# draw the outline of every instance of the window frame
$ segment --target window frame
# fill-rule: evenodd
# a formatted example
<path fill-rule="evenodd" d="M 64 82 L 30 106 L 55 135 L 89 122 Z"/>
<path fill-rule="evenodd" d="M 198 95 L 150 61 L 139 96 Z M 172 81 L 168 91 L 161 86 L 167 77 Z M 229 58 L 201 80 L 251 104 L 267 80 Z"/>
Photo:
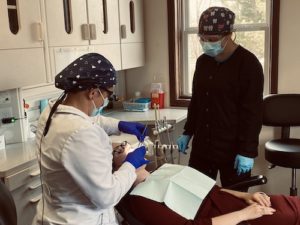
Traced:
<path fill-rule="evenodd" d="M 180 74 L 182 70 L 183 66 L 182 52 L 183 44 L 183 38 L 181 34 L 183 28 L 182 24 L 183 14 L 183 6 L 182 2 L 185 0 L 168 0 L 167 4 L 168 10 L 168 28 L 169 50 L 169 69 L 170 91 L 170 105 L 173 106 L 188 107 L 190 100 L 191 96 L 184 96 L 179 94 L 182 93 L 181 86 L 179 85 L 180 79 Z M 269 68 L 268 66 L 269 76 L 269 94 L 276 94 L 278 91 L 278 65 L 279 43 L 279 32 L 280 0 L 270 0 L 270 35 L 269 46 L 265 47 L 270 49 Z"/>

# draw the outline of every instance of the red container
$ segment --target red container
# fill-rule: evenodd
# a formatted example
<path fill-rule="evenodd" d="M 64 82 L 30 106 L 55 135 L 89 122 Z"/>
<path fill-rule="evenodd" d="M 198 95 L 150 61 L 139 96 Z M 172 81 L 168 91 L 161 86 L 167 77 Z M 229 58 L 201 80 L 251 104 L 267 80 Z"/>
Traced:
<path fill-rule="evenodd" d="M 151 108 L 154 109 L 156 104 L 157 108 L 161 109 L 164 108 L 164 92 L 160 91 L 162 92 L 152 92 L 151 95 Z"/>

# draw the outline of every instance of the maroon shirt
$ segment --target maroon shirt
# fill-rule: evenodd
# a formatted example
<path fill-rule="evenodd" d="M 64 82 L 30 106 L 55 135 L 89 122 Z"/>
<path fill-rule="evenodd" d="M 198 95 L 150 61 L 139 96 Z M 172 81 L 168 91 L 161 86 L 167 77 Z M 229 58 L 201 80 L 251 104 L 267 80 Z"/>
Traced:
<path fill-rule="evenodd" d="M 138 196 L 129 195 L 125 199 L 128 209 L 138 221 L 146 225 L 212 225 L 212 221 L 211 218 L 242 209 L 248 206 L 244 201 L 228 193 L 221 191 L 219 187 L 215 186 L 203 202 L 200 207 L 194 220 L 188 220 L 173 211 L 163 204 Z M 300 218 L 299 214 L 300 210 L 300 199 L 296 197 L 278 195 L 276 196 L 270 196 L 272 207 L 276 209 L 276 212 L 271 216 L 264 216 L 259 218 L 242 224 L 255 225 L 300 225 Z"/>

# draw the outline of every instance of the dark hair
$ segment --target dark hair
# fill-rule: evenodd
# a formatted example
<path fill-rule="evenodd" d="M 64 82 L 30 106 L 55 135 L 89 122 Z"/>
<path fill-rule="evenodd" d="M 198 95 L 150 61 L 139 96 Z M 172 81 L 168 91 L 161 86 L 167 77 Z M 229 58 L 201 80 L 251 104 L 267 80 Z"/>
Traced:
<path fill-rule="evenodd" d="M 65 91 L 56 101 L 52 107 L 51 109 L 48 117 L 46 123 L 43 133 L 43 136 L 46 136 L 48 132 L 52 121 L 52 117 L 55 112 L 57 109 L 60 103 L 61 104 L 63 102 L 67 94 Z"/>

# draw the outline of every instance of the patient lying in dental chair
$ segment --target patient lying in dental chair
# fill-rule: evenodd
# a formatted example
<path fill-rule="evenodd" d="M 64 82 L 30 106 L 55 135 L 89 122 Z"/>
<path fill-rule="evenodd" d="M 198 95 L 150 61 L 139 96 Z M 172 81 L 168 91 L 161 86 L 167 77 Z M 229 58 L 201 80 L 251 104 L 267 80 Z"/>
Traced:
<path fill-rule="evenodd" d="M 154 201 L 144 197 L 133 195 L 127 195 L 124 199 L 128 211 L 139 221 L 145 225 L 234 225 L 238 224 L 259 225 L 300 225 L 300 199 L 297 197 L 278 195 L 270 195 L 260 192 L 253 193 L 253 194 L 223 189 L 215 185 L 209 192 L 199 207 L 196 215 L 193 220 L 189 220 L 178 214 L 166 206 L 166 204 Z M 139 171 L 144 174 L 144 179 L 146 179 L 149 174 L 143 167 Z M 126 153 L 125 151 L 120 155 L 119 153 L 117 158 Z M 140 183 L 143 180 L 138 180 L 136 184 Z"/>
<path fill-rule="evenodd" d="M 148 225 L 236 225 L 243 221 L 246 222 L 240 224 L 263 225 L 300 225 L 300 220 L 299 216 L 300 208 L 300 201 L 298 197 L 282 196 L 268 196 L 263 193 L 256 193 L 252 194 L 232 191 L 219 188 L 216 185 L 210 192 L 202 203 L 194 220 L 188 220 L 173 211 L 163 204 L 143 197 L 131 195 L 127 195 L 124 200 L 127 204 L 127 208 L 135 218 L 143 224 Z"/>

